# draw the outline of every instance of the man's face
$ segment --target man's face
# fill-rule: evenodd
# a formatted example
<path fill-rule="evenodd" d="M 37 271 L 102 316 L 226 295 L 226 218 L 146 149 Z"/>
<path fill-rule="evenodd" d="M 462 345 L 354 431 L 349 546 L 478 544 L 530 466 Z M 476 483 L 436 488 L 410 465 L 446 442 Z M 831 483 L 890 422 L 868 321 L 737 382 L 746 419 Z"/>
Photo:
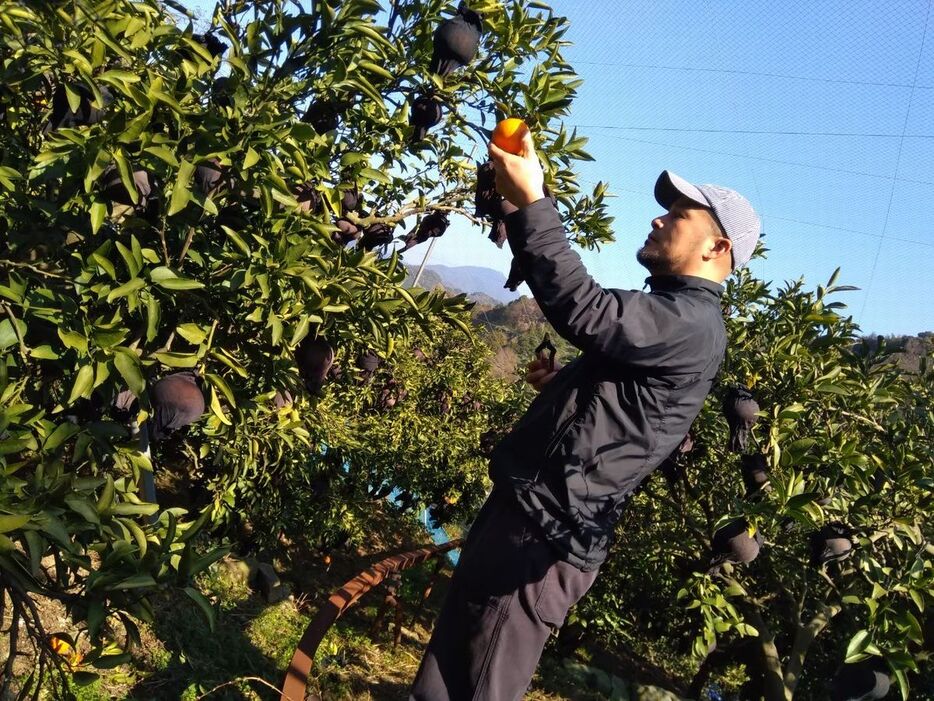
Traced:
<path fill-rule="evenodd" d="M 682 197 L 675 201 L 667 213 L 652 220 L 652 230 L 645 242 L 637 253 L 637 261 L 654 275 L 665 274 L 676 274 L 701 262 L 703 251 L 712 238 L 720 238 L 721 234 L 718 225 L 709 209 Z"/>

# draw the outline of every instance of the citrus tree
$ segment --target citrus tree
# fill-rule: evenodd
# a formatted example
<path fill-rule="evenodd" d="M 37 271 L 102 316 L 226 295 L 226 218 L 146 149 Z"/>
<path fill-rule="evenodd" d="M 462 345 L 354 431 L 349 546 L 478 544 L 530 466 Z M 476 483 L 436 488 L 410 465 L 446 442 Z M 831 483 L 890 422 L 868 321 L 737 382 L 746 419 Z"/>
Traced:
<path fill-rule="evenodd" d="M 868 349 L 837 296 L 849 290 L 832 281 L 811 291 L 799 279 L 774 290 L 744 269 L 729 280 L 725 299 L 729 344 L 718 386 L 692 428 L 693 449 L 667 462 L 632 501 L 619 526 L 616 550 L 578 614 L 578 623 L 610 647 L 625 647 L 665 670 L 684 693 L 697 697 L 709 678 L 735 685 L 746 679 L 739 695 L 745 699 L 856 698 L 873 689 L 875 673 L 895 681 L 907 700 L 910 677 L 927 657 L 922 619 L 934 593 L 934 538 L 927 515 L 932 497 L 930 374 L 907 376 L 888 360 L 884 345 Z M 722 403 L 731 387 L 741 384 L 750 389 L 759 411 L 742 455 L 731 450 Z M 739 518 L 745 530 L 723 550 L 715 533 Z M 745 554 L 736 546 L 743 541 L 752 547 Z"/>
<path fill-rule="evenodd" d="M 561 125 L 579 82 L 561 54 L 566 23 L 541 4 L 479 0 L 456 15 L 444 1 L 393 2 L 385 9 L 371 0 L 303 4 L 274 0 L 220 2 L 199 32 L 179 3 L 153 0 L 73 0 L 42 3 L 1 0 L 0 5 L 0 541 L 0 601 L 12 614 L 10 653 L 0 676 L 10 684 L 21 629 L 37 649 L 33 682 L 59 663 L 35 605 L 36 595 L 61 600 L 90 642 L 87 665 L 114 666 L 127 658 L 103 642 L 138 638 L 136 621 L 152 619 L 147 594 L 156 587 L 179 586 L 211 617 L 212 607 L 190 580 L 224 552 L 196 547 L 198 533 L 261 501 L 265 490 L 278 500 L 286 483 L 303 490 L 321 475 L 357 480 L 350 491 L 371 496 L 389 484 L 404 490 L 409 503 L 435 505 L 440 519 L 469 508 L 482 493 L 478 457 L 464 457 L 484 418 L 483 404 L 498 400 L 471 342 L 466 300 L 407 288 L 392 237 L 432 215 L 462 216 L 481 229 L 495 225 L 474 210 L 477 162 L 494 121 L 508 114 L 526 118 L 549 165 L 548 182 L 576 243 L 592 246 L 610 239 L 603 187 L 580 194 L 571 168 L 586 141 Z M 209 496 L 199 508 L 161 507 L 150 485 L 162 466 L 189 470 Z M 478 49 L 458 65 L 434 44 L 439 25 L 477 13 Z M 354 364 L 367 352 L 386 361 L 366 382 Z M 410 393 L 394 408 L 382 391 L 393 377 Z M 433 366 L 413 366 L 414 344 L 423 342 Z M 322 539 L 345 527 L 338 515 L 326 516 Z M 88 667 L 74 679 L 93 679 Z"/>

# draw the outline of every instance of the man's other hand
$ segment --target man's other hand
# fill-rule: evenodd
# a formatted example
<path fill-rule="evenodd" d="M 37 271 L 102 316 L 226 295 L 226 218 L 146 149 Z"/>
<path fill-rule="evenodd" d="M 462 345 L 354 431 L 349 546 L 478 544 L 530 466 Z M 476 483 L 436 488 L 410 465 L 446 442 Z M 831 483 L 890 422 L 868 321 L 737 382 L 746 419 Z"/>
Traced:
<path fill-rule="evenodd" d="M 514 155 L 501 149 L 491 142 L 489 146 L 489 154 L 496 171 L 496 189 L 503 197 L 517 207 L 522 208 L 544 197 L 544 174 L 534 148 L 534 144 L 530 131 L 526 130 L 523 139 L 523 149 L 520 155 Z"/>
<path fill-rule="evenodd" d="M 525 379 L 535 390 L 540 392 L 546 384 L 552 380 L 562 366 L 558 361 L 555 361 L 553 368 L 548 358 L 537 357 L 528 364 Z"/>

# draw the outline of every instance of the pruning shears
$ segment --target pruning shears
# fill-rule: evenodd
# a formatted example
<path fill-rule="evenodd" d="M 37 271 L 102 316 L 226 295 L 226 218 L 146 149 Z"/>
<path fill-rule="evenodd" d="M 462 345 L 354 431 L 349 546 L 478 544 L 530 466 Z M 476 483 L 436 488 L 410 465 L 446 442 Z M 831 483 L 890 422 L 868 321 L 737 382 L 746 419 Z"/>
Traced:
<path fill-rule="evenodd" d="M 549 334 L 546 333 L 542 341 L 535 350 L 536 357 L 542 357 L 542 354 L 546 349 L 548 352 L 549 371 L 554 371 L 556 351 L 556 348 L 551 341 Z"/>

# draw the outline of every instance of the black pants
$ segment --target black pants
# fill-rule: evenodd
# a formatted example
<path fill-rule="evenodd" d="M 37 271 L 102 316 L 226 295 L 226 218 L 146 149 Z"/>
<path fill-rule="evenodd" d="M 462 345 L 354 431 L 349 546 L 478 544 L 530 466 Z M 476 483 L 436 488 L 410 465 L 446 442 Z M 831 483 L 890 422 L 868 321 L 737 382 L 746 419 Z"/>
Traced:
<path fill-rule="evenodd" d="M 485 502 L 469 532 L 447 595 L 410 693 L 410 701 L 516 701 L 521 699 L 531 680 L 548 637 L 562 625 L 569 610 L 589 589 L 598 572 L 584 572 L 561 560 L 541 535 L 539 527 L 522 511 L 511 490 L 496 488 Z"/>

